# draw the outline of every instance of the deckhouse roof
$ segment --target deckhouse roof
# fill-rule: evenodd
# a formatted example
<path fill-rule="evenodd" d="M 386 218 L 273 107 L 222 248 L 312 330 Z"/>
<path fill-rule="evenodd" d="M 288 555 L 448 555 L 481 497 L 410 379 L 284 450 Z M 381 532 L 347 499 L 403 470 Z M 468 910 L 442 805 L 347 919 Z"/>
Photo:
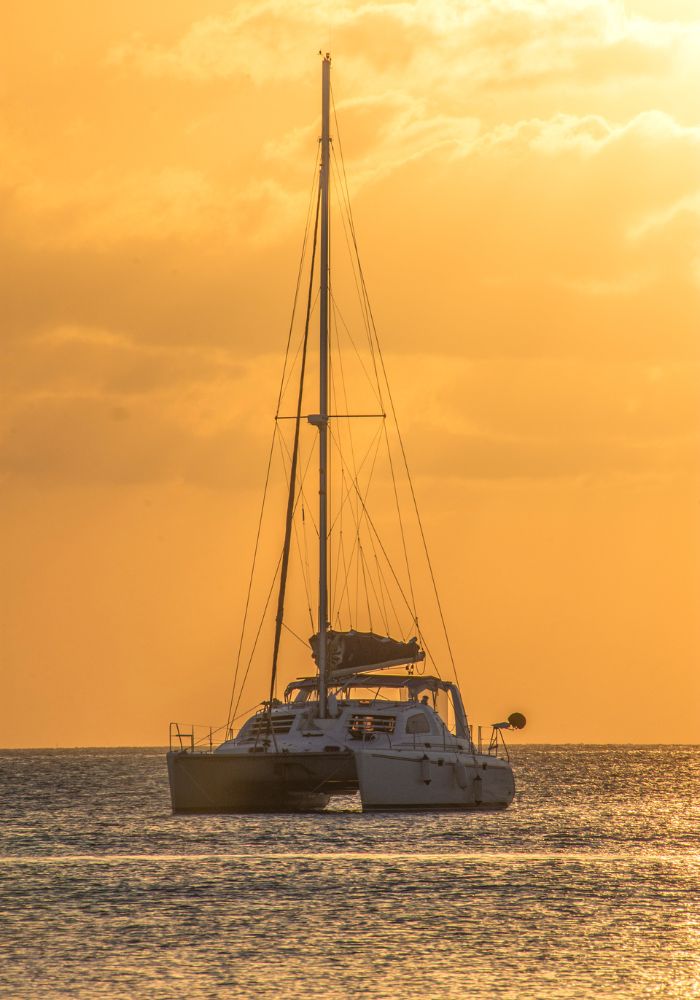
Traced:
<path fill-rule="evenodd" d="M 363 673 L 343 678 L 337 681 L 330 680 L 329 688 L 344 690 L 350 688 L 365 688 L 369 689 L 386 688 L 406 688 L 414 698 L 419 692 L 427 690 L 433 692 L 440 690 L 446 691 L 453 687 L 452 683 L 430 675 L 373 675 Z M 294 690 L 312 690 L 318 688 L 318 676 L 299 678 L 289 684 L 284 692 L 286 700 Z"/>

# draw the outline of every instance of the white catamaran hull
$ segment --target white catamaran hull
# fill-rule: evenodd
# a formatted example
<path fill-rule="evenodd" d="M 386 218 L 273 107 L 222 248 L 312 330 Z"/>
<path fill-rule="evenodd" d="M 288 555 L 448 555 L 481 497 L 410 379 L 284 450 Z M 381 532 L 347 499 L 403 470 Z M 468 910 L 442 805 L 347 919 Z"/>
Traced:
<path fill-rule="evenodd" d="M 323 809 L 333 795 L 349 795 L 359 790 L 363 810 L 503 809 L 512 802 L 515 790 L 512 769 L 508 762 L 491 756 L 440 751 L 411 752 L 376 748 L 332 753 L 194 753 L 175 751 L 167 754 L 173 812 L 237 812 L 304 811 Z"/>
<path fill-rule="evenodd" d="M 409 754 L 404 751 L 380 750 L 363 750 L 354 755 L 363 811 L 399 809 L 504 809 L 512 802 L 515 792 L 513 773 L 509 763 L 500 759 L 477 754 L 471 755 L 429 751 Z"/>

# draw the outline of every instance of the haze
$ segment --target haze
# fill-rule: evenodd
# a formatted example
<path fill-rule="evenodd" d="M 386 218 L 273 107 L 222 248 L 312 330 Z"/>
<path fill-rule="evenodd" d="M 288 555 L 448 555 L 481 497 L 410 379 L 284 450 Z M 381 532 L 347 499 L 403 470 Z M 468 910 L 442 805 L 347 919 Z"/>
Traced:
<path fill-rule="evenodd" d="M 699 544 L 700 16 L 695 0 L 501 0 L 491 3 L 216 2 L 209 0 L 108 4 L 27 2 L 14 6 L 2 37 L 4 123 L 0 127 L 3 336 L 3 543 L 1 744 L 6 746 L 163 744 L 171 718 L 220 723 L 225 717 L 318 129 L 319 49 L 333 51 L 334 90 L 363 261 L 472 721 L 489 723 L 517 709 L 528 715 L 531 741 L 696 742 L 700 740 Z M 249 690 L 251 706 L 266 688 L 262 673 Z"/>

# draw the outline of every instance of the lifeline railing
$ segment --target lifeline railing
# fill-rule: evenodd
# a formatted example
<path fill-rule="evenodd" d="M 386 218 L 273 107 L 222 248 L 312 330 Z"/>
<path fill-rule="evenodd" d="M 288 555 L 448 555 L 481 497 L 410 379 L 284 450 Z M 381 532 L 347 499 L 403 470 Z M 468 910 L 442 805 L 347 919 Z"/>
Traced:
<path fill-rule="evenodd" d="M 202 724 L 171 722 L 169 726 L 169 747 L 171 751 L 181 751 L 205 753 L 213 753 L 214 738 L 226 728 L 225 726 L 215 727 Z"/>
<path fill-rule="evenodd" d="M 503 726 L 498 724 L 490 726 L 477 726 L 477 739 L 475 742 L 473 733 L 474 727 L 470 725 L 469 728 L 471 741 L 478 753 L 496 757 L 504 757 L 504 759 L 509 760 L 509 751 L 503 735 Z M 490 733 L 487 740 L 484 736 L 484 730 L 490 730 Z"/>

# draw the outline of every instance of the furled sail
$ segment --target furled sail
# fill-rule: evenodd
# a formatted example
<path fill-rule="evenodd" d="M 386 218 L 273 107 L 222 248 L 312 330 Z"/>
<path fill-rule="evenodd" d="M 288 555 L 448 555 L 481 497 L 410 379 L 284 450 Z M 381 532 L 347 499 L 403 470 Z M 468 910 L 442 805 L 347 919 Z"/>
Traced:
<path fill-rule="evenodd" d="M 374 670 L 394 666 L 419 662 L 423 660 L 425 655 L 420 648 L 416 636 L 406 642 L 369 632 L 360 632 L 353 630 L 341 632 L 330 630 L 327 633 L 328 642 L 327 667 L 329 677 L 339 678 L 354 673 L 369 669 Z M 319 636 L 317 632 L 309 639 L 314 660 L 318 663 L 319 643 Z"/>

